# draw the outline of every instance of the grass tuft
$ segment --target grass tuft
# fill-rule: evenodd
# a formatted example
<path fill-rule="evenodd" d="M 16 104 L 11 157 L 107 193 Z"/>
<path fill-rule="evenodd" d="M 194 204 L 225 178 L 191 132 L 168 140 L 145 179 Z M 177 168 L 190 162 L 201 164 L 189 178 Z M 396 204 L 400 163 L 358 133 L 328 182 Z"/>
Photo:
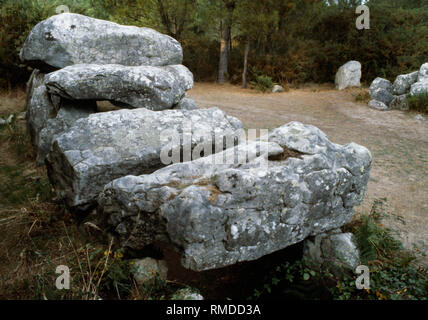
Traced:
<path fill-rule="evenodd" d="M 419 112 L 428 113 L 428 92 L 424 93 L 423 93 L 416 95 L 411 95 L 408 97 L 409 109 L 415 111 Z"/>

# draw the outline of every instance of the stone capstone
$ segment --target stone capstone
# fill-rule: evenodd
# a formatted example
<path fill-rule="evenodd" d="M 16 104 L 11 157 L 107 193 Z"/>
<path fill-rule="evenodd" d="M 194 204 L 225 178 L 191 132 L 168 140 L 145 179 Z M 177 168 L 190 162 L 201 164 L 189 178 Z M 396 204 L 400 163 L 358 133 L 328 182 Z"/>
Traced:
<path fill-rule="evenodd" d="M 174 39 L 149 28 L 143 28 L 132 26 L 126 26 L 73 13 L 62 13 L 51 17 L 38 23 L 30 32 L 21 50 L 20 55 L 21 60 L 31 65 L 51 71 L 76 64 L 118 64 L 126 66 L 139 66 L 143 65 L 158 66 L 181 64 L 183 56 L 181 44 Z"/>
<path fill-rule="evenodd" d="M 250 261 L 299 242 L 309 237 L 338 228 L 350 222 L 353 215 L 353 207 L 360 204 L 367 186 L 371 165 L 371 155 L 367 149 L 354 143 L 343 146 L 331 143 L 325 134 L 315 127 L 292 122 L 273 131 L 266 141 L 254 141 L 242 144 L 219 153 L 189 162 L 174 164 L 147 175 L 131 175 L 117 179 L 106 185 L 98 200 L 98 214 L 113 231 L 122 246 L 138 249 L 157 241 L 170 241 L 180 253 L 183 267 L 198 271 L 223 267 L 242 261 Z M 230 158 L 234 161 L 220 161 Z"/>
<path fill-rule="evenodd" d="M 157 111 L 171 108 L 183 98 L 186 91 L 193 87 L 193 75 L 185 66 L 181 65 L 166 66 L 160 67 L 146 66 L 130 67 L 118 65 L 104 65 L 80 64 L 64 68 L 46 75 L 45 83 L 50 93 L 72 100 L 107 100 L 132 108 L 145 108 Z"/>
<path fill-rule="evenodd" d="M 191 151 L 200 144 L 201 136 L 210 147 L 214 144 L 213 136 L 233 138 L 236 131 L 242 129 L 242 124 L 238 119 L 228 116 L 222 111 L 217 108 L 198 110 L 169 110 L 157 112 L 143 108 L 131 110 L 127 109 L 102 113 L 93 114 L 86 118 L 77 120 L 67 131 L 55 139 L 46 160 L 49 179 L 59 198 L 63 199 L 69 207 L 85 210 L 95 203 L 98 195 L 107 183 L 115 179 L 131 174 L 138 174 L 150 173 L 170 163 L 166 163 L 161 158 L 163 150 L 175 151 L 187 148 Z M 224 150 L 223 142 L 218 149 Z M 177 162 L 181 161 L 179 152 Z M 164 153 L 164 158 L 171 160 Z"/>

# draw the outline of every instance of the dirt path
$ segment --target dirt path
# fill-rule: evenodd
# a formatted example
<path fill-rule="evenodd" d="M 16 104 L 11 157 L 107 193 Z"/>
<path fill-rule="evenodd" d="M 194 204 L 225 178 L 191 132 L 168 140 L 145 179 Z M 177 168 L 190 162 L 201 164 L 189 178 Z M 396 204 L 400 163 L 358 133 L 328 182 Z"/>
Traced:
<path fill-rule="evenodd" d="M 292 90 L 277 94 L 263 94 L 250 90 L 243 90 L 235 86 L 198 83 L 189 94 L 201 108 L 216 106 L 241 120 L 246 128 L 258 128 L 271 129 L 292 121 L 315 125 L 325 132 L 333 142 L 343 144 L 354 142 L 365 146 L 372 152 L 373 164 L 367 195 L 362 205 L 356 209 L 356 214 L 369 211 L 375 198 L 387 198 L 387 210 L 390 216 L 384 223 L 398 231 L 406 248 L 419 248 L 419 252 L 428 254 L 428 121 L 419 121 L 414 119 L 416 114 L 398 111 L 382 112 L 371 109 L 363 103 L 355 102 L 354 96 L 361 90 L 352 89 L 339 92 L 328 86 L 318 86 L 307 89 Z M 428 258 L 421 255 L 418 260 L 428 266 Z"/>

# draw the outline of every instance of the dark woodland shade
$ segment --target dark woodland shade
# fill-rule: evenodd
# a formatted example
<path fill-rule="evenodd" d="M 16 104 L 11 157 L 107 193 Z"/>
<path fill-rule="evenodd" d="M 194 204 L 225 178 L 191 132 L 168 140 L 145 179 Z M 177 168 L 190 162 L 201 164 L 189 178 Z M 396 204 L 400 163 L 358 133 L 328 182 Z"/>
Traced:
<path fill-rule="evenodd" d="M 141 1 L 127 0 L 120 1 L 106 0 L 52 1 L 34 4 L 29 0 L 3 0 L 0 10 L 2 25 L 0 40 L 0 75 L 0 86 L 24 84 L 29 76 L 29 71 L 20 61 L 18 55 L 28 33 L 37 23 L 55 14 L 55 7 L 66 4 L 74 12 L 123 24 L 150 27 L 173 36 L 182 43 L 184 54 L 184 63 L 194 74 L 196 80 L 217 80 L 220 51 L 220 26 L 225 26 L 229 12 L 233 10 L 229 46 L 227 76 L 228 80 L 237 83 L 241 83 L 245 52 L 248 42 L 250 46 L 248 57 L 248 82 L 260 75 L 268 75 L 276 82 L 333 82 L 336 70 L 348 60 L 356 60 L 362 63 L 362 82 L 369 83 L 378 76 L 394 80 L 396 75 L 417 70 L 428 55 L 428 3 L 424 0 L 371 0 L 366 3 L 370 8 L 370 30 L 357 30 L 355 23 L 357 16 L 354 6 L 360 1 L 339 1 L 339 5 L 326 5 L 327 1 L 305 0 L 221 0 L 209 1 L 177 0 Z"/>

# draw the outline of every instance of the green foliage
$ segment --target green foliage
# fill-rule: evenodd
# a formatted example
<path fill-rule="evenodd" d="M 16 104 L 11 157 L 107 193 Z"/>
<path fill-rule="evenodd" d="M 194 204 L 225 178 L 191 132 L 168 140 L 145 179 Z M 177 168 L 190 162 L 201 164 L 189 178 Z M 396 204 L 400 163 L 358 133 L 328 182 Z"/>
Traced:
<path fill-rule="evenodd" d="M 37 0 L 1 0 L 0 17 L 3 22 L 0 26 L 0 71 L 2 75 L 0 86 L 6 87 L 24 83 L 28 79 L 29 69 L 19 61 L 18 54 L 28 33 L 35 24 L 54 14 L 58 5 L 68 5 L 71 11 L 120 23 L 154 28 L 177 38 L 182 44 L 184 52 L 184 62 L 195 75 L 195 80 L 215 80 L 217 74 L 220 43 L 220 30 L 226 16 L 226 4 L 233 4 L 233 9 L 228 75 L 233 82 L 240 82 L 245 44 L 250 43 L 249 66 L 259 70 L 258 75 L 267 75 L 277 83 L 333 82 L 337 68 L 350 60 L 359 60 L 362 64 L 362 82 L 370 83 L 377 75 L 393 80 L 399 74 L 415 71 L 424 63 L 428 53 L 428 4 L 422 0 L 372 0 L 365 3 L 370 7 L 371 21 L 371 30 L 357 30 L 355 26 L 355 8 L 359 0 L 342 0 L 338 3 L 313 0 L 147 0 L 55 0 L 51 1 Z"/>
<path fill-rule="evenodd" d="M 415 111 L 421 112 L 428 113 L 428 93 L 422 93 L 415 95 L 411 95 L 408 97 L 409 109 Z"/>
<path fill-rule="evenodd" d="M 124 254 L 122 249 L 121 249 L 113 253 L 113 257 L 112 262 L 109 266 L 106 273 L 105 277 L 102 281 L 100 290 L 104 291 L 115 292 L 119 298 L 126 298 L 130 293 L 132 286 L 132 280 L 130 262 L 123 259 Z"/>
<path fill-rule="evenodd" d="M 401 243 L 395 239 L 390 229 L 383 227 L 381 221 L 385 214 L 383 211 L 384 199 L 376 199 L 373 205 L 370 213 L 366 215 L 362 215 L 360 219 L 359 224 L 355 231 L 355 234 L 360 253 L 360 258 L 363 264 L 366 264 L 374 260 L 391 257 L 395 252 L 401 249 Z"/>
<path fill-rule="evenodd" d="M 42 202 L 48 201 L 52 198 L 51 189 L 48 179 L 45 177 L 35 177 L 33 172 L 26 173 L 25 168 L 25 163 L 22 161 L 21 163 L 10 165 L 5 164 L 0 166 L 0 179 L 2 182 L 0 185 L 0 206 L 7 206 L 29 204 L 32 200 L 37 199 Z M 25 128 L 22 124 L 17 122 L 16 115 L 10 124 L 0 125 L 0 142 L 4 148 L 8 145 L 11 152 L 15 153 L 17 157 L 23 160 L 29 156 L 29 151 L 31 148 L 28 136 Z"/>
<path fill-rule="evenodd" d="M 402 249 L 401 243 L 394 238 L 391 230 L 383 227 L 380 222 L 386 215 L 383 210 L 384 199 L 375 200 L 371 212 L 355 221 L 349 226 L 347 231 L 355 233 L 361 256 L 362 263 L 370 267 L 370 290 L 357 290 L 356 285 L 356 275 L 349 270 L 342 270 L 337 273 L 337 266 L 327 265 L 320 266 L 308 261 L 301 259 L 286 262 L 278 266 L 267 275 L 264 284 L 260 287 L 255 289 L 253 294 L 249 299 L 305 299 L 363 300 L 428 300 L 428 270 L 413 265 L 414 256 L 409 252 Z"/>
<path fill-rule="evenodd" d="M 271 77 L 263 75 L 259 76 L 256 76 L 254 81 L 251 81 L 251 84 L 258 90 L 264 92 L 271 90 L 272 90 L 273 86 L 275 85 Z"/>

